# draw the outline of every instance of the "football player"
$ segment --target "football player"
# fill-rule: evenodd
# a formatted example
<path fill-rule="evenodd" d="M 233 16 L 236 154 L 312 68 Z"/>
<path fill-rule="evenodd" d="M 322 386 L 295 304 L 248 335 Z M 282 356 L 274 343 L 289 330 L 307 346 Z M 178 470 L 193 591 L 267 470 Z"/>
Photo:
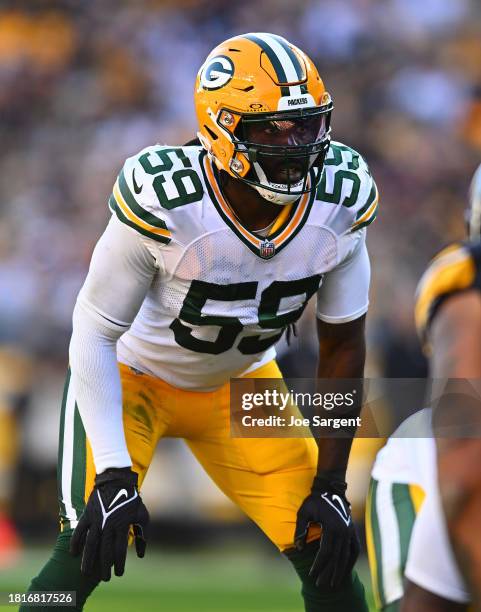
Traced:
<path fill-rule="evenodd" d="M 366 611 L 363 587 L 353 569 L 359 547 L 346 494 L 345 474 L 352 439 L 324 439 L 318 447 L 313 438 L 242 439 L 229 436 L 229 382 L 231 377 L 280 378 L 274 347 L 286 328 L 301 316 L 309 299 L 316 294 L 319 338 L 319 377 L 362 378 L 365 358 L 364 322 L 368 304 L 370 270 L 364 230 L 375 218 L 378 204 L 377 188 L 363 158 L 351 148 L 330 140 L 331 99 L 313 63 L 302 51 L 279 36 L 253 32 L 224 41 L 211 52 L 198 73 L 194 96 L 199 125 L 198 140 L 186 146 L 150 146 L 125 161 L 109 201 L 112 217 L 95 249 L 87 277 L 74 310 L 69 372 L 62 406 L 58 473 L 61 531 L 53 555 L 30 585 L 31 590 L 76 590 L 78 610 L 100 581 L 123 575 L 129 529 L 132 524 L 139 557 L 144 555 L 148 518 L 139 491 L 160 437 L 182 437 L 213 480 L 264 532 L 290 560 L 300 577 L 306 611 Z"/>
<path fill-rule="evenodd" d="M 416 323 L 423 342 L 429 349 L 431 376 L 433 380 L 433 407 L 416 413 L 402 424 L 377 456 L 373 470 L 366 512 L 367 541 L 374 594 L 378 609 L 388 611 L 464 611 L 473 597 L 465 578 L 476 584 L 475 568 L 480 568 L 481 533 L 478 526 L 480 506 L 478 469 L 473 471 L 473 457 L 481 458 L 480 440 L 459 440 L 459 427 L 451 416 L 460 421 L 461 411 L 481 408 L 462 380 L 450 380 L 441 392 L 438 382 L 453 379 L 481 379 L 481 355 L 478 344 L 481 333 L 481 307 L 479 277 L 481 262 L 480 226 L 481 222 L 481 165 L 472 179 L 468 215 L 469 242 L 450 245 L 432 261 L 419 284 L 416 307 Z M 460 551 L 464 564 L 460 565 L 454 553 L 450 535 Z M 433 429 L 441 434 L 436 443 Z M 471 418 L 471 429 L 477 420 Z M 443 506 L 448 513 L 446 522 Z"/>

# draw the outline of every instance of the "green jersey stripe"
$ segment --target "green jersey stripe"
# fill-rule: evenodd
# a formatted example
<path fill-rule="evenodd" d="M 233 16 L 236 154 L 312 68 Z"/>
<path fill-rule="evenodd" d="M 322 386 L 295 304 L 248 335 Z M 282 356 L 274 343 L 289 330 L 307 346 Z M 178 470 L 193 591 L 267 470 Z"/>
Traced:
<path fill-rule="evenodd" d="M 74 419 L 74 445 L 72 471 L 71 494 L 72 504 L 79 518 L 85 507 L 85 490 L 86 468 L 86 434 L 79 412 L 77 404 L 75 404 Z"/>
<path fill-rule="evenodd" d="M 298 225 L 286 239 L 278 246 L 276 250 L 278 252 L 293 240 L 298 234 L 302 228 L 305 224 L 310 214 L 316 194 L 316 190 L 314 188 L 309 195 L 309 200 L 305 211 L 301 220 Z M 310 173 L 312 183 L 315 179 L 314 171 L 311 168 Z"/>
<path fill-rule="evenodd" d="M 116 213 L 117 211 L 117 206 L 115 198 L 113 194 L 114 193 L 112 193 L 109 198 L 108 203 L 109 208 L 112 213 Z"/>
<path fill-rule="evenodd" d="M 416 516 L 414 505 L 411 497 L 408 484 L 393 483 L 392 488 L 392 497 L 398 522 L 401 557 L 401 568 L 405 568 L 406 564 L 409 544 L 414 523 Z"/>
<path fill-rule="evenodd" d="M 357 219 L 361 218 L 363 214 L 367 211 L 377 197 L 377 189 L 376 185 L 374 181 L 372 181 L 372 186 L 366 202 L 359 210 L 356 216 L 356 220 Z"/>
<path fill-rule="evenodd" d="M 115 213 L 120 221 L 131 227 L 141 234 L 145 236 L 163 244 L 170 244 L 171 239 L 161 235 L 155 234 L 144 229 L 137 225 L 126 217 L 120 209 L 113 195 L 111 195 L 109 201 L 109 207 L 111 211 Z"/>
<path fill-rule="evenodd" d="M 376 219 L 378 211 L 378 207 L 377 205 L 375 209 L 369 218 L 365 221 L 351 228 L 351 232 L 356 231 L 364 227 L 368 226 Z"/>
<path fill-rule="evenodd" d="M 65 417 L 66 405 L 71 373 L 70 368 L 68 368 L 64 388 L 61 406 L 59 435 L 57 472 L 57 492 L 60 508 L 60 516 L 66 516 L 66 510 L 62 494 L 62 473 L 63 457 L 64 439 Z"/>
<path fill-rule="evenodd" d="M 143 208 L 136 200 L 129 188 L 127 184 L 123 170 L 121 170 L 118 178 L 119 190 L 126 203 L 134 214 L 150 225 L 154 227 L 167 230 L 167 226 L 163 220 Z"/>

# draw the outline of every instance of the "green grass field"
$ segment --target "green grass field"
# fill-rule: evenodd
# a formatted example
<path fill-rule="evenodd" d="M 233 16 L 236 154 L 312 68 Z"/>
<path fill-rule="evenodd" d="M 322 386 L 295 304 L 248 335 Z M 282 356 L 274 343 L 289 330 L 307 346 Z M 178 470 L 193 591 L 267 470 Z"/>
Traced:
<path fill-rule="evenodd" d="M 144 559 L 138 560 L 130 549 L 125 575 L 121 578 L 113 577 L 110 583 L 103 583 L 93 594 L 84 609 L 90 612 L 131 612 L 136 611 L 151 612 L 303 612 L 303 607 L 297 577 L 287 561 L 281 557 L 258 551 L 255 547 L 225 546 L 219 549 L 210 548 L 202 551 L 162 552 L 151 548 Z M 47 548 L 32 548 L 25 551 L 19 564 L 14 568 L 0 571 L 0 592 L 13 591 L 24 592 L 31 576 L 35 575 L 50 553 Z M 358 568 L 365 586 L 369 586 L 366 561 L 362 560 Z M 15 606 L 0 606 L 0 610 L 13 610 Z"/>

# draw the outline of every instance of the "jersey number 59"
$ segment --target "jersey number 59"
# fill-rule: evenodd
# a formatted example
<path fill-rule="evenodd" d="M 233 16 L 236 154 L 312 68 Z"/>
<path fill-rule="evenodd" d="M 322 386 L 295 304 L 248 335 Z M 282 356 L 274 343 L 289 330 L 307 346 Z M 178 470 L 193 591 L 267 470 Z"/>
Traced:
<path fill-rule="evenodd" d="M 193 279 L 178 316 L 170 326 L 179 345 L 192 351 L 217 355 L 232 348 L 244 327 L 238 317 L 207 315 L 201 313 L 207 299 L 227 302 L 256 299 L 258 281 L 221 285 Z M 258 323 L 260 328 L 280 331 L 264 338 L 260 335 L 246 336 L 241 339 L 236 348 L 243 354 L 256 354 L 264 351 L 279 340 L 286 326 L 297 321 L 304 311 L 308 301 L 319 287 L 321 280 L 320 274 L 293 281 L 274 281 L 261 292 L 258 313 Z M 213 341 L 201 340 L 192 334 L 193 329 L 184 323 L 196 326 L 214 325 L 220 327 L 217 338 Z M 304 298 L 300 307 L 282 314 L 278 314 L 282 299 L 298 295 Z"/>

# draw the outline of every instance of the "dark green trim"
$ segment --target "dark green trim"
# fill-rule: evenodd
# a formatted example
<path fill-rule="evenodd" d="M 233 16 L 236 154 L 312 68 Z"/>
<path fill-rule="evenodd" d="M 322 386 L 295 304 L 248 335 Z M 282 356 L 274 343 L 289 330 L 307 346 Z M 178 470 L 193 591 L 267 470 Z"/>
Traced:
<path fill-rule="evenodd" d="M 362 223 L 356 226 L 351 229 L 351 232 L 356 231 L 363 228 L 368 226 L 376 219 L 378 211 L 379 206 L 376 206 L 376 208 L 374 212 L 369 218 L 369 219 Z"/>
<path fill-rule="evenodd" d="M 224 212 L 207 177 L 203 163 L 204 151 L 200 157 L 200 165 L 208 192 L 211 200 L 214 206 L 221 217 L 228 226 L 245 245 L 256 255 L 264 261 L 266 261 L 260 254 L 260 248 L 255 244 L 253 244 L 239 231 L 231 220 Z M 310 195 L 308 203 L 305 212 L 296 229 L 294 229 L 289 238 L 285 240 L 282 244 L 276 247 L 274 256 L 284 248 L 298 233 L 305 223 L 309 215 L 317 191 L 313 189 Z M 300 199 L 295 204 L 287 221 L 273 234 L 266 239 L 270 241 L 280 234 L 291 220 L 300 203 Z M 220 181 L 217 169 L 212 164 L 214 178 L 221 190 Z M 249 230 L 245 228 L 248 233 L 256 240 L 261 243 L 265 240 Z M 315 180 L 314 171 L 310 171 L 311 181 Z"/>
<path fill-rule="evenodd" d="M 371 479 L 370 487 L 371 491 L 369 498 L 370 500 L 370 509 L 371 523 L 374 547 L 376 559 L 377 575 L 377 588 L 379 595 L 381 605 L 385 606 L 385 597 L 382 574 L 382 543 L 379 522 L 376 507 L 376 498 L 378 483 L 376 479 Z"/>
<path fill-rule="evenodd" d="M 112 193 L 109 200 L 109 207 L 111 211 L 115 213 L 120 221 L 131 227 L 141 234 L 163 244 L 169 244 L 171 240 L 170 238 L 152 233 L 142 228 L 133 222 L 124 215 L 117 203 Z"/>
<path fill-rule="evenodd" d="M 224 212 L 221 206 L 218 201 L 211 185 L 206 174 L 202 162 L 201 167 L 204 179 L 208 192 L 210 198 L 214 206 L 221 217 L 226 224 L 245 245 L 255 254 L 259 256 L 259 250 L 256 245 L 254 245 L 243 236 L 229 218 Z"/>
<path fill-rule="evenodd" d="M 359 211 L 358 211 L 356 216 L 356 220 L 358 219 L 367 211 L 374 201 L 376 197 L 377 193 L 376 185 L 375 184 L 373 180 L 372 182 L 372 186 L 366 202 Z"/>
<path fill-rule="evenodd" d="M 288 82 L 288 80 L 283 67 L 279 59 L 275 53 L 270 46 L 261 39 L 254 35 L 250 34 L 244 37 L 255 43 L 265 52 L 269 59 L 276 73 L 278 82 L 279 84 Z M 281 89 L 281 96 L 290 96 L 290 92 L 289 87 L 284 85 L 280 85 Z"/>
<path fill-rule="evenodd" d="M 61 517 L 65 517 L 66 513 L 66 509 L 63 502 L 62 489 L 62 474 L 63 458 L 64 438 L 65 416 L 67 398 L 71 375 L 70 366 L 67 371 L 61 406 L 59 433 L 58 452 L 57 473 L 57 491 Z"/>
<path fill-rule="evenodd" d="M 154 227 L 167 230 L 167 226 L 163 220 L 144 209 L 136 200 L 129 188 L 125 179 L 123 168 L 119 175 L 118 183 L 120 191 L 126 203 L 135 215 L 136 215 L 144 221 Z"/>
<path fill-rule="evenodd" d="M 310 214 L 311 209 L 316 196 L 316 189 L 313 189 L 310 194 L 306 209 L 302 218 L 297 226 L 293 231 L 289 237 L 278 247 L 276 247 L 276 252 L 278 252 L 288 245 L 298 234 L 305 224 Z M 311 177 L 311 181 L 315 181 L 315 175 L 313 169 L 310 172 Z"/>
<path fill-rule="evenodd" d="M 74 417 L 73 461 L 72 466 L 71 497 L 73 507 L 77 513 L 78 518 L 83 511 L 85 506 L 84 496 L 85 494 L 86 468 L 86 434 L 79 412 L 77 404 L 75 404 Z"/>
<path fill-rule="evenodd" d="M 416 515 L 414 505 L 410 494 L 409 485 L 405 484 L 394 483 L 392 486 L 392 498 L 398 522 L 400 547 L 400 562 L 403 575 L 406 564 L 409 545 Z"/>

